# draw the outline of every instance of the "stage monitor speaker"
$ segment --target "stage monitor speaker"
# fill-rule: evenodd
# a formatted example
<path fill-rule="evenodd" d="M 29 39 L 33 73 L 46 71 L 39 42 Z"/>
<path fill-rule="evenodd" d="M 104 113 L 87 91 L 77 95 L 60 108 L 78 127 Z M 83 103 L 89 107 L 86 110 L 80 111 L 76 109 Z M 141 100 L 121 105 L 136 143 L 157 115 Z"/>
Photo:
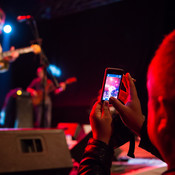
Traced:
<path fill-rule="evenodd" d="M 68 148 L 63 130 L 58 130 L 54 129 L 50 130 L 46 129 L 42 130 L 30 130 L 20 129 L 16 130 L 12 129 L 10 130 L 0 130 L 0 174 L 4 173 L 11 174 L 33 175 L 37 174 L 38 175 L 43 174 L 41 175 L 48 174 L 67 175 L 72 167 L 72 159 Z"/>

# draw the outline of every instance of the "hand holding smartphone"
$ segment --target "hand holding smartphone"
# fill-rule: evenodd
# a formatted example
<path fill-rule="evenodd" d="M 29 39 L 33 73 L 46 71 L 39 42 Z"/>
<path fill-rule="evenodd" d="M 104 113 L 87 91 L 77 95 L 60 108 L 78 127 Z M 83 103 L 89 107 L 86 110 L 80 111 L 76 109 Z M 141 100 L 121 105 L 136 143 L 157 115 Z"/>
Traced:
<path fill-rule="evenodd" d="M 107 100 L 108 102 L 109 100 L 109 99 L 112 95 L 114 98 L 118 98 L 121 85 L 122 81 L 122 77 L 124 73 L 124 70 L 123 69 L 115 68 L 106 68 L 105 71 L 103 82 L 102 89 L 101 100 L 102 102 Z"/>

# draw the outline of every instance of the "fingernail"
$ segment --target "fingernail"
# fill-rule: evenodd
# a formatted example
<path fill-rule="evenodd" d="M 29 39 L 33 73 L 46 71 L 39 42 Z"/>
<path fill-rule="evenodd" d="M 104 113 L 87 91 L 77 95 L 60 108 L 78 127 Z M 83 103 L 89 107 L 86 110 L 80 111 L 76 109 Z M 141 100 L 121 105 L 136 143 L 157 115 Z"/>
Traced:
<path fill-rule="evenodd" d="M 110 100 L 114 101 L 116 99 L 114 97 L 110 97 Z"/>

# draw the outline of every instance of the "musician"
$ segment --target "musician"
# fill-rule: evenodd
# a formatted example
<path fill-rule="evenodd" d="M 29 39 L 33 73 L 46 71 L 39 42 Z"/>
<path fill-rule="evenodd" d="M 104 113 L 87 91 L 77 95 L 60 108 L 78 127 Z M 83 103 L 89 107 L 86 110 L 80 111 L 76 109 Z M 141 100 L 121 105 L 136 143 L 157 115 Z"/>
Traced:
<path fill-rule="evenodd" d="M 66 84 L 62 82 L 59 85 L 61 86 L 58 88 L 56 88 L 50 79 L 47 78 L 47 75 L 44 74 L 44 69 L 43 67 L 39 67 L 37 70 L 37 75 L 38 77 L 34 79 L 33 80 L 29 86 L 28 85 L 27 91 L 31 94 L 34 107 L 34 127 L 39 128 L 37 127 L 41 127 L 42 117 L 44 117 L 44 128 L 48 128 L 51 127 L 51 116 L 52 104 L 50 96 L 50 94 L 53 90 L 55 94 L 58 94 L 66 89 Z M 44 109 L 42 104 L 43 102 L 43 97 L 44 99 Z M 43 94 L 45 91 L 45 96 L 43 96 Z M 44 112 L 44 115 L 41 113 Z M 45 86 L 45 90 L 44 92 L 44 88 Z"/>
<path fill-rule="evenodd" d="M 12 46 L 10 50 L 13 51 L 15 52 L 13 52 L 12 51 L 11 56 L 7 57 L 4 57 L 3 59 L 2 54 L 2 48 L 0 43 L 0 73 L 5 72 L 7 69 L 8 71 L 9 63 L 15 61 L 18 56 L 19 56 L 18 52 L 16 52 L 14 50 L 16 49 L 13 47 Z M 0 33 L 1 35 L 2 31 L 5 21 L 5 17 L 6 18 L 5 14 L 1 8 L 0 9 Z"/>

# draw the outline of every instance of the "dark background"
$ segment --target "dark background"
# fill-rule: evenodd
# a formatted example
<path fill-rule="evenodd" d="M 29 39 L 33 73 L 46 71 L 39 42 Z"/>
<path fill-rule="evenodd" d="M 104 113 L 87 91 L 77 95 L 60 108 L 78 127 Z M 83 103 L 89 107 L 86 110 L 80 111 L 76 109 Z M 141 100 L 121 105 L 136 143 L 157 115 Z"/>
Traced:
<path fill-rule="evenodd" d="M 34 38 L 30 26 L 25 23 L 18 23 L 15 18 L 19 15 L 31 15 L 36 19 L 40 36 L 43 41 L 42 45 L 50 63 L 55 64 L 61 68 L 62 74 L 58 81 L 64 81 L 68 78 L 73 76 L 77 77 L 77 82 L 67 86 L 67 90 L 58 96 L 52 96 L 53 104 L 53 128 L 61 121 L 70 122 L 88 123 L 88 116 L 92 105 L 101 87 L 103 78 L 104 71 L 106 67 L 115 67 L 122 68 L 136 79 L 136 85 L 139 97 L 141 101 L 143 113 L 147 115 L 147 102 L 146 79 L 146 73 L 148 65 L 163 37 L 175 28 L 175 13 L 173 1 L 165 1 L 161 0 L 157 1 L 145 0 L 122 0 L 100 1 L 96 0 L 92 1 L 84 0 L 71 0 L 67 1 L 61 0 L 56 1 L 52 0 L 38 0 L 24 1 L 20 0 L 10 1 L 0 0 L 0 6 L 6 13 L 6 21 L 14 26 L 10 38 L 10 45 L 14 45 L 17 48 L 28 46 Z M 18 87 L 25 89 L 36 75 L 35 72 L 40 62 L 38 57 L 31 53 L 25 55 L 21 55 L 15 62 L 11 64 L 10 69 L 7 73 L 0 74 L 0 107 L 2 107 L 6 94 L 11 89 Z"/>

